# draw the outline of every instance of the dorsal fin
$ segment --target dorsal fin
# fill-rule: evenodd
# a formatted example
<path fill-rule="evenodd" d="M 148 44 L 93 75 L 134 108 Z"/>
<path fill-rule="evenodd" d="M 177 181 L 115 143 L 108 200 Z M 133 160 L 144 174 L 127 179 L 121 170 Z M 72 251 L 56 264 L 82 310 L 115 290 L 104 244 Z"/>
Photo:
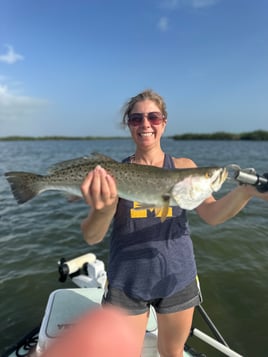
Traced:
<path fill-rule="evenodd" d="M 91 157 L 95 159 L 95 160 L 104 161 L 116 162 L 117 161 L 108 156 L 97 152 L 92 152 L 91 155 Z"/>
<path fill-rule="evenodd" d="M 65 169 L 83 164 L 89 161 L 90 161 L 90 156 L 83 156 L 85 157 L 81 157 L 73 159 L 67 160 L 57 163 L 54 164 L 49 168 L 48 173 L 51 174 L 59 170 Z"/>
<path fill-rule="evenodd" d="M 103 162 L 114 161 L 116 161 L 111 158 L 105 155 L 95 152 L 93 152 L 90 156 L 86 156 L 73 159 L 67 160 L 57 163 L 53 165 L 49 168 L 48 173 L 51 174 L 57 171 L 70 168 L 84 164 L 94 161 L 96 164 Z"/>

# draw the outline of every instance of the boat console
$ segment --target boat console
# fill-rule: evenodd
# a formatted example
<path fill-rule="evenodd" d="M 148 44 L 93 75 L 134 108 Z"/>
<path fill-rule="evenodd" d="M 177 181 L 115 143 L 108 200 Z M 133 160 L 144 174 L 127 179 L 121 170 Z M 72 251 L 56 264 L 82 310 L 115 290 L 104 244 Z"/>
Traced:
<path fill-rule="evenodd" d="M 70 328 L 78 318 L 92 309 L 100 307 L 106 280 L 106 275 L 104 263 L 96 258 L 91 252 L 90 255 L 79 257 L 79 262 L 71 261 L 71 263 L 61 260 L 59 263 L 59 272 L 62 279 L 63 274 L 69 275 L 74 283 L 80 287 L 72 289 L 59 289 L 52 292 L 49 297 L 40 329 L 38 343 L 36 349 L 37 356 L 41 355 L 54 340 L 66 329 Z M 151 308 L 143 350 L 142 357 L 154 357 L 159 356 L 157 350 L 157 327 L 156 314 L 153 308 Z"/>

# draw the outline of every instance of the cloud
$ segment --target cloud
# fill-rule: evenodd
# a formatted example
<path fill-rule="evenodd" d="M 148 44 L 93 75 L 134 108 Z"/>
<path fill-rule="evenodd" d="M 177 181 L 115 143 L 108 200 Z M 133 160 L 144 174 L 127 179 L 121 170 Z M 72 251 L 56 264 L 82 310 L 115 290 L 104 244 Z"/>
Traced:
<path fill-rule="evenodd" d="M 159 5 L 163 8 L 169 9 L 170 10 L 174 9 L 178 7 L 181 1 L 182 0 L 162 0 L 161 5 Z"/>
<path fill-rule="evenodd" d="M 22 121 L 36 114 L 43 108 L 47 106 L 48 102 L 42 99 L 35 98 L 27 96 L 17 95 L 11 92 L 6 85 L 0 85 L 0 121 L 8 121 L 17 120 Z"/>
<path fill-rule="evenodd" d="M 188 6 L 195 8 L 203 8 L 213 6 L 219 2 L 221 0 L 162 0 L 160 7 L 170 10 L 172 10 L 183 7 Z"/>
<path fill-rule="evenodd" d="M 158 28 L 163 32 L 167 31 L 168 29 L 169 21 L 167 17 L 161 17 L 158 23 Z"/>
<path fill-rule="evenodd" d="M 16 53 L 11 45 L 5 45 L 6 49 L 7 47 L 7 52 L 4 54 L 0 54 L 0 62 L 3 62 L 9 64 L 13 64 L 21 60 L 24 60 L 24 57 L 21 55 Z"/>
<path fill-rule="evenodd" d="M 166 12 L 171 13 L 169 12 L 174 12 L 178 9 L 180 9 L 184 7 L 190 7 L 194 9 L 199 9 L 213 6 L 222 0 L 161 0 L 159 7 Z M 159 21 L 157 26 L 162 32 L 166 32 L 168 30 L 169 26 L 169 21 L 168 17 L 164 16 L 162 16 Z"/>
<path fill-rule="evenodd" d="M 213 6 L 219 2 L 221 0 L 191 0 L 191 3 L 192 7 L 197 8 L 201 8 Z"/>

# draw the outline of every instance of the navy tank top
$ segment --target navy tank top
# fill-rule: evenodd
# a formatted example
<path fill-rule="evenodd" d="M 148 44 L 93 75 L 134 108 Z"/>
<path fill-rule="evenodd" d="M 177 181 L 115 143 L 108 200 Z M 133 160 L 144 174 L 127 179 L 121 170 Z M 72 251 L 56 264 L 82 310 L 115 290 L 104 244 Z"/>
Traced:
<path fill-rule="evenodd" d="M 189 228 L 186 211 L 178 207 L 169 207 L 168 216 L 163 223 L 160 219 L 161 213 L 154 208 L 139 208 L 139 203 L 121 199 L 119 199 L 117 210 L 114 218 L 110 242 L 110 254 L 107 274 L 110 287 L 122 290 L 130 297 L 147 301 L 154 299 L 167 297 L 181 290 L 194 280 L 197 273 L 192 241 L 191 241 Z M 174 168 L 174 163 L 171 155 L 165 154 L 164 164 L 164 168 Z M 123 162 L 129 162 L 131 158 L 127 158 Z"/>

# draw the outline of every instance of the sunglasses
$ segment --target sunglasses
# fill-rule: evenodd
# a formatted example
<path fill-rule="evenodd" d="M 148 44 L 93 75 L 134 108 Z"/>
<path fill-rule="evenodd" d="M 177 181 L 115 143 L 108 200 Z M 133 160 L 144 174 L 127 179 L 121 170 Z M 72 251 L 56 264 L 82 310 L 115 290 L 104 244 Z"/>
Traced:
<path fill-rule="evenodd" d="M 133 126 L 137 126 L 141 124 L 144 117 L 147 117 L 147 120 L 153 125 L 158 125 L 162 123 L 164 118 L 164 115 L 160 112 L 150 112 L 146 114 L 144 113 L 132 113 L 128 115 L 128 124 Z"/>

